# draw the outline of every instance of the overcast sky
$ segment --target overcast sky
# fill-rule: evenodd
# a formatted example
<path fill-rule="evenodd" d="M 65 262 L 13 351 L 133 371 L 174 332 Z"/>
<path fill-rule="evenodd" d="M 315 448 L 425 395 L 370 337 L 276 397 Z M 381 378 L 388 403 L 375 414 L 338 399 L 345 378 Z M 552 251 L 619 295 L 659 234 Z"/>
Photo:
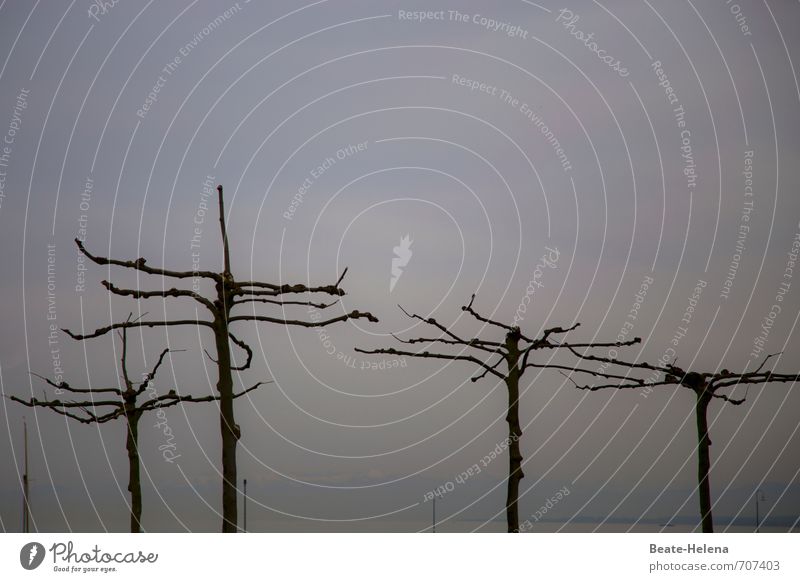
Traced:
<path fill-rule="evenodd" d="M 530 304 L 519 325 L 532 337 L 544 327 L 582 323 L 571 339 L 614 341 L 623 328 L 644 341 L 623 353 L 632 360 L 678 359 L 678 365 L 700 371 L 754 369 L 766 353 L 782 352 L 776 370 L 800 372 L 800 284 L 787 269 L 800 228 L 800 92 L 795 68 L 800 62 L 800 4 L 780 1 L 504 2 L 187 2 L 47 3 L 7 0 L 0 4 L 0 342 L 0 387 L 4 395 L 41 396 L 48 389 L 28 373 L 58 374 L 74 385 L 118 386 L 118 345 L 106 338 L 77 343 L 49 326 L 90 330 L 135 314 L 192 318 L 195 304 L 109 297 L 100 280 L 155 290 L 174 282 L 78 262 L 76 235 L 95 253 L 183 270 L 221 268 L 216 208 L 203 183 L 225 185 L 233 266 L 237 279 L 332 284 L 348 266 L 343 302 L 329 311 L 371 310 L 381 323 L 344 323 L 318 331 L 264 324 L 237 324 L 236 333 L 257 347 L 253 365 L 237 382 L 276 381 L 235 404 L 242 435 L 238 474 L 249 481 L 248 527 L 253 530 L 422 530 L 432 519 L 426 492 L 449 483 L 491 452 L 505 437 L 506 388 L 488 378 L 472 384 L 470 364 L 408 359 L 397 363 L 355 353 L 353 347 L 398 346 L 390 334 L 431 335 L 405 318 L 396 304 L 489 340 L 503 337 L 460 311 L 473 292 L 477 310 L 510 324 L 522 301 Z M 524 465 L 520 517 L 526 520 L 563 487 L 571 491 L 536 528 L 619 527 L 657 528 L 667 520 L 696 519 L 693 394 L 679 387 L 652 392 L 579 392 L 557 372 L 527 373 L 521 403 Z M 2 399 L 0 529 L 20 531 L 23 416 L 29 424 L 32 515 L 38 530 L 125 531 L 127 470 L 122 422 L 86 426 Z M 712 482 L 717 520 L 752 519 L 754 490 L 763 489 L 768 519 L 785 532 L 800 515 L 800 394 L 793 384 L 750 387 L 745 405 L 711 406 Z M 190 405 L 165 411 L 179 459 L 169 464 L 158 449 L 166 439 L 153 414 L 140 426 L 145 530 L 217 531 L 220 507 L 218 415 L 214 405 Z M 174 329 L 132 334 L 131 371 L 146 373 L 163 347 L 177 348 L 156 380 L 157 389 L 210 395 L 217 380 L 213 364 L 202 354 L 214 341 L 206 330 Z M 502 530 L 507 460 L 503 455 L 436 503 L 442 530 Z M 394 250 L 407 235 L 410 249 L 391 288 Z M 309 318 L 304 307 L 286 315 Z"/>

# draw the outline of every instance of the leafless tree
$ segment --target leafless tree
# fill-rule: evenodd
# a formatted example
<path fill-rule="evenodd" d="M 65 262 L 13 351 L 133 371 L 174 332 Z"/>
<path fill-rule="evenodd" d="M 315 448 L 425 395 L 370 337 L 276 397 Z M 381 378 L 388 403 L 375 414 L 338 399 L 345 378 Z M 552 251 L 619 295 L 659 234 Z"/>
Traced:
<path fill-rule="evenodd" d="M 769 359 L 779 354 L 769 354 L 753 372 L 732 373 L 726 369 L 714 373 L 704 372 L 686 371 L 678 367 L 675 362 L 665 365 L 654 365 L 646 362 L 636 363 L 579 352 L 573 349 L 573 353 L 582 360 L 596 361 L 626 369 L 625 379 L 617 381 L 586 385 L 572 381 L 579 389 L 595 391 L 605 389 L 650 389 L 661 386 L 679 385 L 689 389 L 695 394 L 695 411 L 698 445 L 697 451 L 698 465 L 698 490 L 702 532 L 713 533 L 712 503 L 709 478 L 711 465 L 710 456 L 711 439 L 709 433 L 707 416 L 709 406 L 715 399 L 725 403 L 738 406 L 745 402 L 747 393 L 740 398 L 733 398 L 730 391 L 741 385 L 764 384 L 775 382 L 795 382 L 800 380 L 800 374 L 778 374 L 764 369 Z M 633 371 L 652 372 L 649 378 L 637 378 L 630 375 Z"/>
<path fill-rule="evenodd" d="M 158 370 L 167 354 L 178 350 L 163 349 L 150 372 L 144 375 L 141 382 L 133 381 L 128 371 L 128 359 L 127 328 L 123 327 L 118 333 L 122 343 L 121 362 L 122 381 L 125 388 L 76 388 L 63 381 L 58 383 L 37 374 L 33 374 L 61 393 L 79 394 L 88 399 L 79 401 L 54 399 L 50 400 L 40 400 L 32 396 L 29 401 L 13 396 L 8 398 L 26 406 L 46 408 L 85 424 L 101 424 L 123 417 L 126 423 L 126 444 L 129 473 L 128 490 L 131 494 L 130 513 L 130 531 L 135 534 L 141 532 L 142 502 L 140 476 L 140 460 L 138 440 L 138 428 L 139 420 L 145 412 L 158 410 L 186 402 L 199 403 L 219 400 L 219 396 L 214 395 L 199 397 L 179 393 L 174 388 L 159 396 L 152 385 Z M 232 397 L 237 398 L 257 388 L 266 382 L 260 382 Z M 138 401 L 144 395 L 145 401 Z"/>
<path fill-rule="evenodd" d="M 149 266 L 144 258 L 126 261 L 97 256 L 89 252 L 79 240 L 75 241 L 81 253 L 98 265 L 119 266 L 146 274 L 181 280 L 201 279 L 214 284 L 216 292 L 215 296 L 208 298 L 193 290 L 174 288 L 150 291 L 120 288 L 107 281 L 101 281 L 111 294 L 139 299 L 156 298 L 189 298 L 203 306 L 209 315 L 209 319 L 143 320 L 113 323 L 85 335 L 63 330 L 70 336 L 79 340 L 100 337 L 115 329 L 152 327 L 194 326 L 211 330 L 214 335 L 216 358 L 209 356 L 217 366 L 218 376 L 217 387 L 219 398 L 223 480 L 222 484 L 223 532 L 237 532 L 237 474 L 236 455 L 237 443 L 241 436 L 239 427 L 235 422 L 233 403 L 234 397 L 232 371 L 246 370 L 252 362 L 253 352 L 248 344 L 234 335 L 229 329 L 231 324 L 239 322 L 264 322 L 290 326 L 321 327 L 353 319 L 365 318 L 373 322 L 378 321 L 371 313 L 355 310 L 325 319 L 311 321 L 256 314 L 254 309 L 258 303 L 287 308 L 302 306 L 324 311 L 338 302 L 322 303 L 306 298 L 309 294 L 324 294 L 339 297 L 346 294 L 340 285 L 346 273 L 346 268 L 335 284 L 321 286 L 236 280 L 231 271 L 230 255 L 224 208 L 223 187 L 218 185 L 219 222 L 223 259 L 222 272 L 195 269 L 186 271 L 178 271 Z M 246 362 L 237 366 L 232 362 L 230 341 L 246 352 Z M 251 313 L 240 312 L 245 305 L 251 308 Z M 306 296 L 302 299 L 283 299 L 288 296 Z M 239 314 L 231 314 L 238 307 Z"/>
<path fill-rule="evenodd" d="M 555 363 L 535 363 L 531 356 L 534 351 L 544 349 L 618 347 L 632 345 L 639 342 L 639 338 L 622 342 L 600 343 L 569 343 L 557 340 L 552 336 L 561 336 L 577 328 L 579 323 L 567 328 L 555 327 L 544 330 L 539 338 L 530 338 L 523 334 L 518 326 L 513 326 L 484 317 L 473 308 L 475 297 L 474 293 L 468 305 L 462 306 L 462 310 L 484 325 L 501 332 L 503 336 L 501 340 L 462 337 L 432 317 L 425 317 L 402 310 L 409 318 L 418 320 L 438 330 L 436 337 L 421 337 L 410 339 L 394 338 L 404 344 L 420 344 L 452 347 L 459 350 L 454 354 L 441 352 L 400 350 L 394 348 L 362 349 L 356 347 L 356 351 L 367 354 L 383 354 L 468 362 L 478 367 L 478 371 L 470 380 L 474 382 L 491 375 L 504 382 L 508 391 L 507 422 L 508 426 L 509 472 L 507 487 L 506 513 L 508 532 L 519 532 L 518 498 L 520 481 L 524 478 L 520 440 L 522 433 L 519 414 L 520 377 L 530 368 L 553 369 L 572 372 L 577 371 L 590 374 L 595 372 Z"/>

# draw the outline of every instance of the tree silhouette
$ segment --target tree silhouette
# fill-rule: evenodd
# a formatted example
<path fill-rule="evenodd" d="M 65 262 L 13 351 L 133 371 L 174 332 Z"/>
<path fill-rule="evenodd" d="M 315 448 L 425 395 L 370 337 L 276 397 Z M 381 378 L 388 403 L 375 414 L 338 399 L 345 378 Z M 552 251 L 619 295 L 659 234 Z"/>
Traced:
<path fill-rule="evenodd" d="M 777 374 L 771 371 L 763 371 L 769 359 L 779 354 L 769 354 L 753 372 L 734 373 L 724 369 L 719 372 L 702 372 L 686 371 L 673 364 L 664 365 L 653 365 L 646 362 L 634 363 L 623 361 L 618 359 L 584 354 L 571 350 L 579 358 L 623 367 L 632 370 L 647 370 L 664 375 L 662 380 L 640 379 L 626 375 L 625 379 L 617 383 L 590 385 L 582 385 L 572 381 L 578 389 L 594 391 L 605 389 L 648 389 L 659 386 L 679 385 L 689 389 L 695 394 L 695 414 L 697 430 L 698 490 L 702 532 L 713 533 L 712 504 L 709 479 L 711 466 L 710 455 L 711 442 L 707 420 L 708 408 L 714 399 L 733 405 L 741 405 L 746 399 L 747 394 L 740 398 L 734 398 L 722 391 L 729 388 L 734 388 L 740 385 L 763 384 L 774 382 L 795 382 L 800 380 L 800 374 Z"/>
<path fill-rule="evenodd" d="M 260 303 L 282 307 L 305 306 L 324 311 L 338 302 L 322 303 L 306 300 L 283 300 L 284 296 L 312 294 L 325 294 L 339 297 L 346 294 L 340 285 L 346 273 L 346 268 L 335 284 L 319 286 L 251 281 L 237 281 L 232 274 L 224 208 L 223 187 L 218 185 L 219 223 L 224 267 L 221 272 L 202 270 L 177 271 L 148 266 L 144 258 L 128 261 L 95 256 L 86 250 L 80 240 L 75 240 L 80 252 L 96 264 L 123 267 L 147 274 L 181 280 L 199 278 L 214 284 L 216 292 L 214 297 L 208 298 L 192 290 L 172 288 L 165 290 L 146 291 L 120 288 L 107 281 L 101 281 L 111 294 L 139 299 L 154 298 L 190 298 L 204 307 L 211 319 L 161 320 L 142 320 L 113 323 L 87 334 L 77 334 L 65 329 L 65 333 L 78 340 L 100 337 L 115 329 L 151 327 L 191 326 L 210 329 L 214 335 L 216 358 L 208 356 L 217 365 L 222 449 L 222 532 L 237 532 L 237 476 L 236 451 L 241 432 L 235 421 L 233 405 L 234 398 L 232 372 L 248 369 L 252 361 L 253 352 L 249 345 L 229 331 L 230 324 L 238 322 L 264 322 L 290 326 L 321 327 L 352 319 L 365 318 L 373 322 L 378 321 L 371 313 L 354 310 L 325 320 L 309 321 L 255 314 L 255 304 Z M 246 362 L 237 366 L 232 361 L 230 341 L 246 352 Z M 232 315 L 232 309 L 250 304 L 253 312 Z"/>
<path fill-rule="evenodd" d="M 124 388 L 75 388 L 63 381 L 58 383 L 37 374 L 33 374 L 57 390 L 75 394 L 89 395 L 89 400 L 80 401 L 40 400 L 33 397 L 26 401 L 13 395 L 8 398 L 26 406 L 46 408 L 85 424 L 101 424 L 123 417 L 126 423 L 126 444 L 129 473 L 128 490 L 131 494 L 130 513 L 130 531 L 135 534 L 141 532 L 142 502 L 140 476 L 140 461 L 138 439 L 138 423 L 144 413 L 169 407 L 186 402 L 200 403 L 219 400 L 219 396 L 213 395 L 202 397 L 180 394 L 174 389 L 160 396 L 151 387 L 159 368 L 167 354 L 178 350 L 163 349 L 150 372 L 144 375 L 141 382 L 134 382 L 129 375 L 127 361 L 127 328 L 123 327 L 118 333 L 122 342 L 121 369 Z M 259 382 L 253 386 L 233 396 L 237 398 L 257 388 L 267 382 Z M 147 391 L 143 403 L 137 400 Z M 129 315 L 128 322 L 133 321 Z"/>
<path fill-rule="evenodd" d="M 394 348 L 362 349 L 356 347 L 356 351 L 367 354 L 384 354 L 468 362 L 479 367 L 481 371 L 470 379 L 474 383 L 490 374 L 505 382 L 508 394 L 507 414 L 509 458 L 509 475 L 507 485 L 506 513 L 508 532 L 519 532 L 518 498 L 520 481 L 525 477 L 522 468 L 523 458 L 520 447 L 522 432 L 519 415 L 519 382 L 525 371 L 530 368 L 554 369 L 600 375 L 592 371 L 553 363 L 537 364 L 530 359 L 534 351 L 543 349 L 617 347 L 632 345 L 639 342 L 639 338 L 623 342 L 599 343 L 567 343 L 557 341 L 550 336 L 565 334 L 578 328 L 579 322 L 568 328 L 554 327 L 543 330 L 540 337 L 533 339 L 524 335 L 518 326 L 513 326 L 484 317 L 472 307 L 476 297 L 473 293 L 468 305 L 462 306 L 462 310 L 479 322 L 500 330 L 504 335 L 502 341 L 496 341 L 461 337 L 432 317 L 423 317 L 400 308 L 406 316 L 436 328 L 441 334 L 437 337 L 421 337 L 405 340 L 393 335 L 395 339 L 405 344 L 420 344 L 462 347 L 457 355 L 439 352 L 398 350 Z M 467 349 L 476 350 L 482 357 L 462 353 Z M 610 375 L 602 374 L 605 379 Z"/>

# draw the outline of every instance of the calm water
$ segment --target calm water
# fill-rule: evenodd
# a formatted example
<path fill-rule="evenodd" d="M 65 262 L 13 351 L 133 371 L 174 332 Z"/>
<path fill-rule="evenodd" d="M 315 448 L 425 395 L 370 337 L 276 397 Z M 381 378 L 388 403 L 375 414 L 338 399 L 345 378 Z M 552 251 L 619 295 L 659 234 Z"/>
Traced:
<path fill-rule="evenodd" d="M 314 531 L 347 532 L 411 532 L 430 531 L 431 522 L 405 521 L 321 522 L 287 520 L 279 521 L 248 523 L 249 531 L 274 532 L 305 532 Z M 550 533 L 559 531 L 580 533 L 597 532 L 613 533 L 630 532 L 654 533 L 658 532 L 671 533 L 682 533 L 691 532 L 693 528 L 683 524 L 667 527 L 657 524 L 579 523 L 539 522 L 533 524 L 530 531 L 536 533 Z M 447 533 L 478 531 L 487 533 L 494 532 L 506 532 L 505 522 L 498 521 L 488 522 L 465 520 L 454 520 L 437 523 L 436 532 Z M 741 526 L 717 526 L 717 532 L 738 533 L 751 533 L 754 528 Z M 779 533 L 788 532 L 786 527 L 762 527 L 761 532 Z"/>

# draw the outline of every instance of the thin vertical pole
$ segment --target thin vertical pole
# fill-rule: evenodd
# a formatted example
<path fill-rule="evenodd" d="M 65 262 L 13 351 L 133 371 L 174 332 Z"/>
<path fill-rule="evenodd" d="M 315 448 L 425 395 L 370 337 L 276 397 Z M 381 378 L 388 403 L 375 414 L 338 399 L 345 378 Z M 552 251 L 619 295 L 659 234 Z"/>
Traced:
<path fill-rule="evenodd" d="M 244 504 L 243 511 L 243 515 L 244 527 L 243 527 L 245 534 L 247 531 L 247 479 L 244 479 L 243 482 Z"/>
<path fill-rule="evenodd" d="M 759 496 L 760 490 L 757 490 L 756 495 L 756 533 L 758 533 L 760 528 L 759 506 Z"/>
<path fill-rule="evenodd" d="M 23 486 L 23 533 L 30 533 L 30 518 L 29 495 L 28 459 L 28 448 L 27 425 L 26 420 L 23 418 L 24 430 L 24 463 Z"/>

